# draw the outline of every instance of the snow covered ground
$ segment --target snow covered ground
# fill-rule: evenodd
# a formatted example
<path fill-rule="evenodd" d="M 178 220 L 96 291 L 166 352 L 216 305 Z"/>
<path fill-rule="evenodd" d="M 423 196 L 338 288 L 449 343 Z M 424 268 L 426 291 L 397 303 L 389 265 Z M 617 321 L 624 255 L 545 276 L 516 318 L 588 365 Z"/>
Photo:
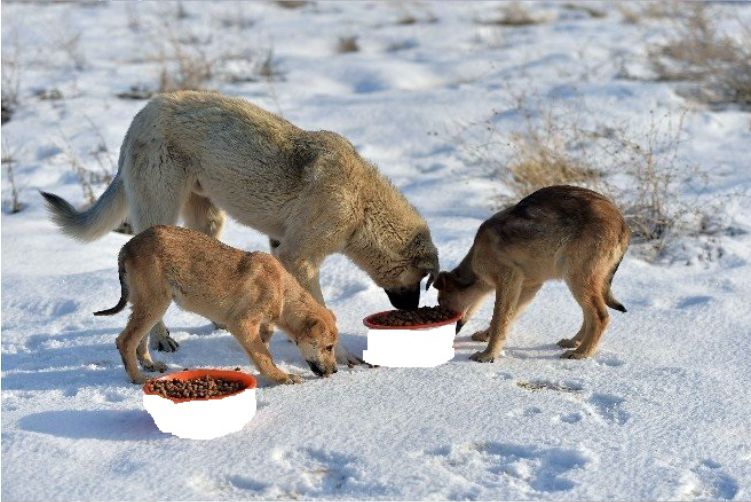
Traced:
<path fill-rule="evenodd" d="M 2 3 L 4 87 L 7 61 L 18 61 L 19 104 L 11 120 L 2 126 L 3 157 L 12 155 L 23 211 L 9 214 L 10 184 L 3 164 L 2 267 L 2 498 L 8 500 L 398 499 L 751 499 L 751 307 L 751 164 L 751 115 L 732 108 L 713 110 L 691 103 L 676 92 L 676 84 L 622 76 L 647 76 L 646 49 L 664 34 L 665 18 L 626 24 L 614 5 L 586 3 L 604 12 L 601 18 L 551 2 L 529 6 L 544 23 L 518 27 L 483 24 L 499 14 L 495 3 L 317 3 L 290 10 L 271 3 L 182 3 L 125 3 L 43 5 Z M 113 305 L 119 295 L 115 255 L 128 236 L 114 233 L 85 246 L 63 237 L 46 216 L 37 189 L 50 190 L 82 205 L 82 191 L 69 159 L 76 156 L 90 171 L 100 169 L 92 151 L 105 141 L 113 158 L 131 119 L 145 101 L 116 98 L 134 85 L 154 89 L 159 83 L 160 54 L 173 55 L 170 39 L 215 61 L 207 86 L 251 100 L 308 129 L 329 129 L 344 134 L 391 178 L 428 220 L 444 269 L 453 267 L 466 251 L 480 222 L 492 214 L 505 187 L 467 154 L 482 138 L 465 127 L 488 120 L 502 133 L 525 129 L 515 96 L 528 92 L 544 105 L 583 110 L 584 121 L 645 131 L 652 118 L 686 109 L 681 157 L 710 173 L 701 191 L 681 183 L 698 207 L 713 207 L 734 230 L 731 235 L 682 240 L 674 247 L 679 259 L 648 263 L 635 245 L 614 280 L 614 293 L 630 310 L 614 314 L 598 355 L 590 361 L 563 361 L 554 342 L 577 331 L 581 314 L 562 283 L 547 284 L 510 335 L 504 357 L 492 364 L 473 363 L 467 357 L 481 347 L 467 336 L 490 321 L 488 304 L 457 339 L 455 360 L 436 369 L 344 369 L 330 379 L 314 379 L 292 344 L 277 335 L 271 349 L 280 367 L 306 376 L 302 386 L 261 386 L 258 415 L 242 432 L 208 442 L 182 440 L 160 433 L 141 406 L 140 388 L 128 383 L 113 342 L 126 317 L 94 318 L 90 312 Z M 386 296 L 358 269 L 338 255 L 327 260 L 321 273 L 324 295 L 336 313 L 345 343 L 358 352 L 365 348 L 363 316 L 388 307 Z M 235 340 L 200 317 L 171 308 L 166 321 L 181 346 L 177 353 L 158 355 L 172 368 L 236 366 L 255 373 Z M 223 240 L 242 249 L 267 249 L 265 237 L 231 222 Z M 717 6 L 725 16 L 751 17 L 751 5 Z M 358 52 L 337 52 L 338 39 L 357 35 Z M 435 304 L 434 290 L 422 302 Z"/>

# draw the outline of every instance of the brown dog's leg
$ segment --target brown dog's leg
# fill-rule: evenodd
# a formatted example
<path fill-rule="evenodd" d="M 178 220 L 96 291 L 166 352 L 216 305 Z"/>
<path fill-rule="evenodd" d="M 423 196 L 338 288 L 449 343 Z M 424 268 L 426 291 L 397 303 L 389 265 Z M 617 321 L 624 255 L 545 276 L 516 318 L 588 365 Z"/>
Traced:
<path fill-rule="evenodd" d="M 148 337 L 144 336 L 139 343 L 136 352 L 137 358 L 144 370 L 154 372 L 164 372 L 167 368 L 166 364 L 160 361 L 154 361 L 151 357 L 148 346 Z"/>
<path fill-rule="evenodd" d="M 262 341 L 264 345 L 268 348 L 272 337 L 274 332 L 274 325 L 271 323 L 262 323 L 259 328 L 261 341 Z"/>
<path fill-rule="evenodd" d="M 586 316 L 579 330 L 576 335 L 571 338 L 564 338 L 558 341 L 557 345 L 562 348 L 577 348 L 580 344 L 583 338 L 586 331 Z"/>
<path fill-rule="evenodd" d="M 280 384 L 288 384 L 301 383 L 302 379 L 297 375 L 287 373 L 278 368 L 274 363 L 271 355 L 267 347 L 261 339 L 259 331 L 260 323 L 255 321 L 246 321 L 235 324 L 229 327 L 230 332 L 238 339 L 256 367 L 262 375 Z"/>
<path fill-rule="evenodd" d="M 578 347 L 573 350 L 566 351 L 561 357 L 566 358 L 578 359 L 590 357 L 595 353 L 600 340 L 609 323 L 609 316 L 602 292 L 602 281 L 589 279 L 589 281 L 579 281 L 573 282 L 569 285 L 572 293 L 582 309 L 584 317 L 583 329 L 577 337 L 581 335 Z"/>
<path fill-rule="evenodd" d="M 154 325 L 163 313 L 163 310 L 158 313 L 150 312 L 135 305 L 125 328 L 116 340 L 116 345 L 119 351 L 125 367 L 126 372 L 133 383 L 140 384 L 145 382 L 148 378 L 138 369 L 138 364 L 137 349 L 142 340 L 146 337 L 150 328 Z"/>
<path fill-rule="evenodd" d="M 485 350 L 471 355 L 470 359 L 480 362 L 492 362 L 500 353 L 505 343 L 508 329 L 514 318 L 514 312 L 519 300 L 522 287 L 522 277 L 520 273 L 509 268 L 506 273 L 502 273 L 496 282 L 496 295 L 493 315 L 489 329 L 490 335 L 490 340 Z"/>

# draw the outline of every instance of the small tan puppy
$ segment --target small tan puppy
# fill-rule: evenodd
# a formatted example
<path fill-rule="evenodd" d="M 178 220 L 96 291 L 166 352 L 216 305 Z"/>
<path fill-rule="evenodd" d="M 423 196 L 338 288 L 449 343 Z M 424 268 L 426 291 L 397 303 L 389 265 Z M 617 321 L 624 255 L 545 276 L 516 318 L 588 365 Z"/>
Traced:
<path fill-rule="evenodd" d="M 166 365 L 152 359 L 149 353 L 147 333 L 160 320 L 173 300 L 183 309 L 196 313 L 225 326 L 239 341 L 261 374 L 281 384 L 301 383 L 300 376 L 285 373 L 274 364 L 268 349 L 270 331 L 261 336 L 259 329 L 263 323 L 274 323 L 281 327 L 298 346 L 301 353 L 313 372 L 319 376 L 327 376 L 337 371 L 334 349 L 338 336 L 334 314 L 314 300 L 272 255 L 259 252 L 248 253 L 227 246 L 201 232 L 171 226 L 154 226 L 133 237 L 120 251 L 118 263 L 122 294 L 117 306 L 93 315 L 112 315 L 123 310 L 129 300 L 133 309 L 129 321 L 116 342 L 129 377 L 135 383 L 143 383 L 148 378 L 138 370 L 137 361 L 148 371 L 164 371 Z"/>
<path fill-rule="evenodd" d="M 608 307 L 625 312 L 625 308 L 611 295 L 610 284 L 629 243 L 630 232 L 620 211 L 605 197 L 590 190 L 569 186 L 551 186 L 536 191 L 513 206 L 497 213 L 480 226 L 471 249 L 459 265 L 450 272 L 440 272 L 434 284 L 439 291 L 438 300 L 440 305 L 464 314 L 457 326 L 457 333 L 489 293 L 496 292 L 494 311 L 489 329 L 472 334 L 472 340 L 490 342 L 485 350 L 471 355 L 472 360 L 491 363 L 502 351 L 510 326 L 532 299 L 546 280 L 563 279 L 583 311 L 583 323 L 575 337 L 558 341 L 559 347 L 572 348 L 561 357 L 579 359 L 593 355 L 609 322 Z"/>

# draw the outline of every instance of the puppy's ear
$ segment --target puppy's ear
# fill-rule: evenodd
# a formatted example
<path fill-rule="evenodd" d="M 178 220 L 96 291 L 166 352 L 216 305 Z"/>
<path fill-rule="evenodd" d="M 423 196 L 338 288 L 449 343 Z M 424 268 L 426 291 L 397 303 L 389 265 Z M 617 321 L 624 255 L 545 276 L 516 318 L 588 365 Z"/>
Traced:
<path fill-rule="evenodd" d="M 335 314 L 333 310 L 329 309 L 327 309 L 328 311 L 331 315 L 335 322 L 337 321 L 336 315 Z"/>

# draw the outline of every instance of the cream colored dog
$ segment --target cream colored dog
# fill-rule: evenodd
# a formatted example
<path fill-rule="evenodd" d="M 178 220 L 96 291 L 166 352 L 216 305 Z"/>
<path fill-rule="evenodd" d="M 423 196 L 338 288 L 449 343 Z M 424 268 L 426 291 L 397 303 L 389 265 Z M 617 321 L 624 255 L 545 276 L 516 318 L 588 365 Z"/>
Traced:
<path fill-rule="evenodd" d="M 186 91 L 156 96 L 136 115 L 121 146 L 118 173 L 105 192 L 90 209 L 80 213 L 57 195 L 44 194 L 53 217 L 65 233 L 86 242 L 101 237 L 128 217 L 136 233 L 156 224 L 175 225 L 181 212 L 186 226 L 219 238 L 226 212 L 240 222 L 269 235 L 273 254 L 315 299 L 324 305 L 318 277 L 320 264 L 330 254 L 342 252 L 384 289 L 396 308 L 417 308 L 419 301 L 421 278 L 438 272 L 438 255 L 425 221 L 391 183 L 357 153 L 352 144 L 338 134 L 325 131 L 306 131 L 241 99 L 225 97 L 216 93 Z M 162 350 L 174 350 L 177 346 L 160 319 L 152 332 Z M 336 354 L 340 362 L 361 362 L 340 345 Z M 262 331 L 271 331 L 271 326 L 262 326 Z"/>
<path fill-rule="evenodd" d="M 337 371 L 334 349 L 338 336 L 334 315 L 304 290 L 273 256 L 259 252 L 248 253 L 229 247 L 202 233 L 178 227 L 154 226 L 132 238 L 120 251 L 118 264 L 122 295 L 117 305 L 109 310 L 99 311 L 94 315 L 114 315 L 131 302 L 133 310 L 126 326 L 116 342 L 129 377 L 135 383 L 143 383 L 148 378 L 138 370 L 137 360 L 148 371 L 165 371 L 165 364 L 152 360 L 148 350 L 147 335 L 152 326 L 160 320 L 173 300 L 183 309 L 197 313 L 225 326 L 239 341 L 261 374 L 276 382 L 288 384 L 302 382 L 299 376 L 285 373 L 274 364 L 268 349 L 269 333 L 260 333 L 260 326 L 274 322 L 287 332 L 314 373 L 320 376 L 327 376 Z"/>
<path fill-rule="evenodd" d="M 610 284 L 629 243 L 630 232 L 619 210 L 605 197 L 590 190 L 569 186 L 551 186 L 534 192 L 515 205 L 496 214 L 481 225 L 469 253 L 453 271 L 439 273 L 434 285 L 439 291 L 438 304 L 464 314 L 457 326 L 457 333 L 476 310 L 487 295 L 495 290 L 495 305 L 489 329 L 472 334 L 472 340 L 490 341 L 486 349 L 471 356 L 474 361 L 491 362 L 501 353 L 510 326 L 532 299 L 545 281 L 552 279 L 564 279 L 583 312 L 583 324 L 575 337 L 557 342 L 561 347 L 570 348 L 562 357 L 578 359 L 591 356 L 596 350 L 601 337 L 609 322 L 608 307 L 625 312 L 625 308 L 611 295 Z"/>

